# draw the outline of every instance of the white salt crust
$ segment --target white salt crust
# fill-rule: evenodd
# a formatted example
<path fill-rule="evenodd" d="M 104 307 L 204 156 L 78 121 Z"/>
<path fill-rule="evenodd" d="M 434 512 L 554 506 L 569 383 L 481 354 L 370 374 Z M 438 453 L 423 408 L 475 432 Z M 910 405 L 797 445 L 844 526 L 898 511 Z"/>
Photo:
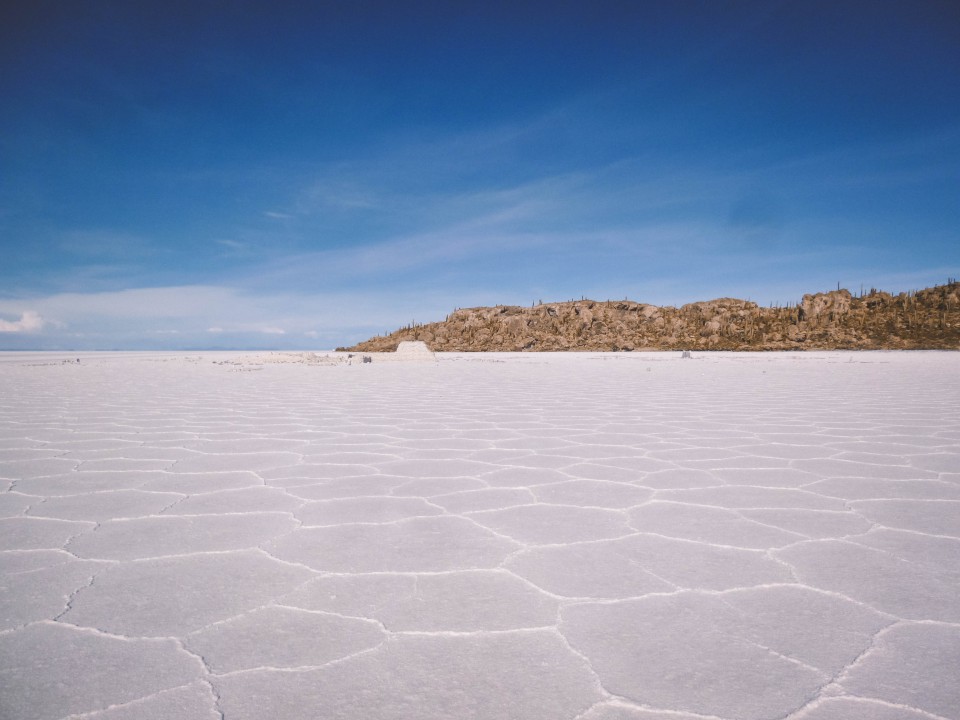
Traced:
<path fill-rule="evenodd" d="M 4 353 L 0 367 L 0 717 L 76 719 L 523 718 L 603 720 L 827 720 L 834 718 L 960 719 L 960 354 L 944 352 L 860 353 L 744 354 L 438 354 L 428 362 L 348 362 L 304 355 Z"/>

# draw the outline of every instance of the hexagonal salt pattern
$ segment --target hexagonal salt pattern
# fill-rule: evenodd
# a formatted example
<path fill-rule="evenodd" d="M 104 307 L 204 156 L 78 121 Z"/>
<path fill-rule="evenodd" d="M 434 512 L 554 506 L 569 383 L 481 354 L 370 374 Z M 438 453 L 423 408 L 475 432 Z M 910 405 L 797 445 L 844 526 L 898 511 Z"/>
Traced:
<path fill-rule="evenodd" d="M 601 720 L 960 720 L 960 357 L 953 353 L 661 354 L 449 354 L 436 363 L 298 364 L 232 355 L 90 354 L 68 365 L 51 354 L 10 354 L 0 357 L 0 717 L 75 720 L 303 718 L 525 718 Z"/>

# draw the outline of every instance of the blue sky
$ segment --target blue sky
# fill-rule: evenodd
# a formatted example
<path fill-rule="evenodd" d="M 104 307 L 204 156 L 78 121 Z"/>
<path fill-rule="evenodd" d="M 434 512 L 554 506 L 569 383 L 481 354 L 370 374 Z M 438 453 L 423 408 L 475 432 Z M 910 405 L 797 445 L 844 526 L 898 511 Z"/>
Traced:
<path fill-rule="evenodd" d="M 456 307 L 592 298 L 675 304 L 724 296 L 793 303 L 805 292 L 866 285 L 896 291 L 930 286 L 960 274 L 960 11 L 956 1 L 796 1 L 384 2 L 128 2 L 12 0 L 0 9 L 0 349 L 333 348 L 416 321 L 439 320 Z"/>

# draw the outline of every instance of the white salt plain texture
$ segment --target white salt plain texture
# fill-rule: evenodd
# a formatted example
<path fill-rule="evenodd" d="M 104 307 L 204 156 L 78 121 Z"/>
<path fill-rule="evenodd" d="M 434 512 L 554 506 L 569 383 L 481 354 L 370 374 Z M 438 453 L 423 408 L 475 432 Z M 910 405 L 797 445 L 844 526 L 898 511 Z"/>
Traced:
<path fill-rule="evenodd" d="M 0 717 L 14 719 L 404 719 L 493 718 L 613 720 L 960 720 L 960 353 L 858 353 L 750 354 L 446 354 L 428 362 L 295 362 L 307 356 L 136 354 L 6 353 L 0 363 Z"/>

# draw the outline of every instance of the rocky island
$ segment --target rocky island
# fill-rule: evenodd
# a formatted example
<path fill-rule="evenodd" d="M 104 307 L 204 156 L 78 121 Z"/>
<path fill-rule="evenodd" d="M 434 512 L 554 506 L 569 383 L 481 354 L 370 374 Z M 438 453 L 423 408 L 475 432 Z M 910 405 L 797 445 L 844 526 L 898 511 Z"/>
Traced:
<path fill-rule="evenodd" d="M 960 282 L 951 279 L 944 285 L 895 295 L 874 289 L 856 296 L 846 289 L 805 295 L 800 303 L 783 307 L 762 307 L 751 301 L 727 298 L 690 303 L 677 308 L 629 301 L 603 301 L 585 300 L 537 304 L 532 307 L 504 306 L 458 309 L 441 322 L 411 325 L 342 350 L 361 352 L 391 352 L 403 341 L 424 340 L 433 351 L 556 351 L 711 350 L 960 349 Z"/>

